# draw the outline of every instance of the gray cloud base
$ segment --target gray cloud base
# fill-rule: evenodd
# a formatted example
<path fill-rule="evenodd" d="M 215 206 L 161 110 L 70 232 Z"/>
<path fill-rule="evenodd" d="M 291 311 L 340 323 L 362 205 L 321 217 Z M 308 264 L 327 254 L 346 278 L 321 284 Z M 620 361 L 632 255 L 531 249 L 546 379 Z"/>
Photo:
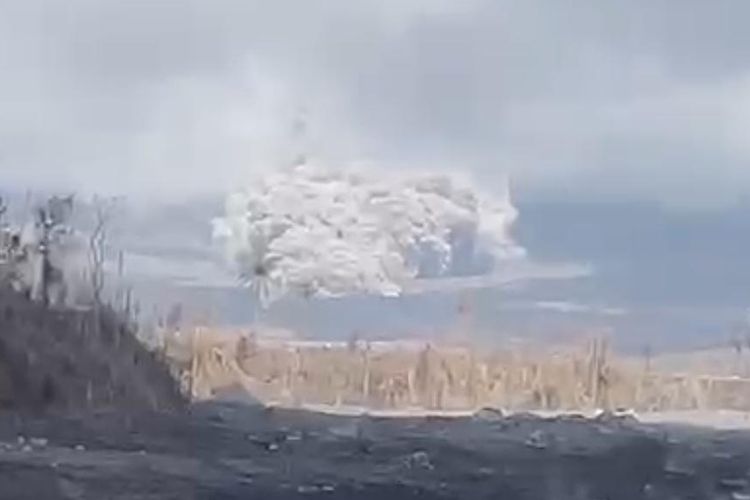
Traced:
<path fill-rule="evenodd" d="M 550 197 L 645 198 L 682 206 L 709 206 L 744 195 L 750 187 L 750 147 L 745 139 L 750 117 L 750 34 L 745 25 L 750 16 L 750 3 L 740 0 L 518 2 L 489 0 L 274 1 L 244 0 L 123 2 L 84 0 L 0 0 L 0 180 L 12 184 L 176 195 L 230 187 L 249 178 L 248 172 L 273 166 L 290 156 L 290 125 L 300 106 L 309 110 L 309 149 L 323 157 L 342 162 L 362 159 L 423 168 L 467 168 L 487 186 L 501 185 L 500 171 L 509 171 L 526 192 Z"/>

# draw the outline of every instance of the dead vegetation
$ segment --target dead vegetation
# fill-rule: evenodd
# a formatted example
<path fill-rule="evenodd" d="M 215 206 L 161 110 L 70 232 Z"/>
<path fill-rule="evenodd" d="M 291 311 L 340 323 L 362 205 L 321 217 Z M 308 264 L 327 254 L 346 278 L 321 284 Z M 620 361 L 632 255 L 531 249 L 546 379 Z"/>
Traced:
<path fill-rule="evenodd" d="M 144 347 L 138 340 L 128 292 L 125 306 L 112 307 L 103 298 L 106 233 L 111 204 L 96 203 L 96 225 L 90 237 L 89 268 L 78 267 L 85 256 L 84 235 L 70 225 L 74 207 L 73 196 L 60 197 L 55 196 L 43 202 L 25 225 L 19 227 L 1 219 L 5 206 L 0 198 L 0 406 L 17 410 L 56 410 L 70 412 L 105 409 L 124 411 L 148 409 L 172 409 L 182 406 L 184 399 L 164 360 Z M 81 278 L 87 275 L 90 279 L 89 287 Z M 88 294 L 73 293 L 77 290 L 92 292 Z"/>
<path fill-rule="evenodd" d="M 578 411 L 588 409 L 608 409 L 631 408 L 642 411 L 734 409 L 750 411 L 750 380 L 739 377 L 725 377 L 696 373 L 675 373 L 654 371 L 650 362 L 615 357 L 604 337 L 594 337 L 567 348 L 520 344 L 491 350 L 457 345 L 371 344 L 364 342 L 329 344 L 300 343 L 259 339 L 251 335 L 227 334 L 203 328 L 168 337 L 163 349 L 182 377 L 185 391 L 195 399 L 206 399 L 227 386 L 239 386 L 264 402 L 293 406 L 304 405 L 349 405 L 381 409 L 470 410 L 483 407 L 495 407 L 518 410 Z"/>
<path fill-rule="evenodd" d="M 16 410 L 78 412 L 92 410 L 112 409 L 119 411 L 135 411 L 147 409 L 176 409 L 182 406 L 184 400 L 165 363 L 156 354 L 145 349 L 136 338 L 132 326 L 126 322 L 111 308 L 103 306 L 94 314 L 92 310 L 53 309 L 9 289 L 0 289 L 0 404 L 3 408 Z"/>

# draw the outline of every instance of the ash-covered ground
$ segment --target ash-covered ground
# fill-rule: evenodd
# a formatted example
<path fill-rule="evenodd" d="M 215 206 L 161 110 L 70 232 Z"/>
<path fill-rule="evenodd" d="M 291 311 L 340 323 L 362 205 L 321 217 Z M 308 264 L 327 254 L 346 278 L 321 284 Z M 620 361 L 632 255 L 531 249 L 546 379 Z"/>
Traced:
<path fill-rule="evenodd" d="M 504 416 L 492 411 L 482 411 L 472 418 L 385 418 L 332 416 L 293 410 L 269 409 L 233 403 L 209 403 L 192 407 L 187 414 L 141 413 L 136 416 L 112 413 L 86 417 L 35 417 L 9 413 L 0 415 L 0 499 L 316 499 L 552 499 L 556 500 L 737 499 L 750 498 L 750 432 L 641 424 L 632 419 L 611 417 L 591 420 L 571 416 L 546 419 L 531 415 Z"/>

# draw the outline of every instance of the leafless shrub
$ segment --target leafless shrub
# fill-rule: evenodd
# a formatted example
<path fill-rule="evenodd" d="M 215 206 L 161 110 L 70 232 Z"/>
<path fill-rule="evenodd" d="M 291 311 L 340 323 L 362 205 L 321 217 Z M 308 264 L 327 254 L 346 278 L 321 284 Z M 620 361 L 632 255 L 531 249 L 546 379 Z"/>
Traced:
<path fill-rule="evenodd" d="M 108 226 L 111 220 L 115 206 L 115 200 L 111 198 L 103 198 L 96 196 L 93 201 L 95 222 L 89 237 L 89 249 L 90 277 L 94 303 L 96 307 L 102 303 L 102 293 L 105 282 L 105 274 L 104 267 L 106 256 L 106 247 Z"/>

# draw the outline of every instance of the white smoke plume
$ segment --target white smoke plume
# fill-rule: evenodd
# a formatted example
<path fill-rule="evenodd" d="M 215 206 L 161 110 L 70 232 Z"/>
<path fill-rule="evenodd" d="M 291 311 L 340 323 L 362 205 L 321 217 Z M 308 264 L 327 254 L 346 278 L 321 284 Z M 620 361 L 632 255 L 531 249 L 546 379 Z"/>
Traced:
<path fill-rule="evenodd" d="M 214 220 L 214 238 L 223 245 L 227 260 L 244 285 L 250 287 L 264 307 L 286 294 L 326 297 L 362 294 L 397 296 L 415 279 L 459 275 L 490 273 L 496 261 L 521 257 L 525 253 L 510 237 L 510 228 L 517 215 L 507 193 L 498 199 L 483 197 L 467 183 L 445 175 L 398 176 L 368 171 L 340 171 L 305 164 L 258 179 L 246 189 L 227 196 L 224 217 Z"/>

